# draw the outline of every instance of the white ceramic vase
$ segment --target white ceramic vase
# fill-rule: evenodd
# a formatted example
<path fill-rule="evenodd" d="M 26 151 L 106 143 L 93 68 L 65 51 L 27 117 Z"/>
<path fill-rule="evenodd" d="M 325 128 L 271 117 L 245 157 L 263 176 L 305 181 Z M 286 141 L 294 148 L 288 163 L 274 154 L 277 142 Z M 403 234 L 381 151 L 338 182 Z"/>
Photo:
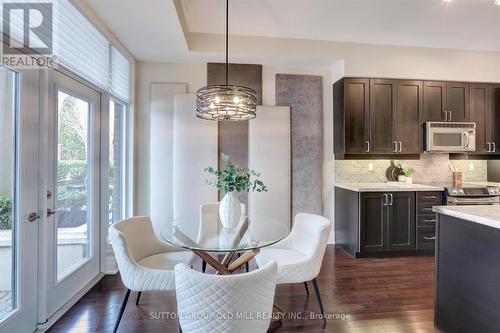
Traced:
<path fill-rule="evenodd" d="M 240 202 L 234 192 L 227 192 L 220 203 L 219 208 L 219 216 L 223 227 L 228 228 L 232 228 L 239 223 L 241 213 L 241 209 Z"/>

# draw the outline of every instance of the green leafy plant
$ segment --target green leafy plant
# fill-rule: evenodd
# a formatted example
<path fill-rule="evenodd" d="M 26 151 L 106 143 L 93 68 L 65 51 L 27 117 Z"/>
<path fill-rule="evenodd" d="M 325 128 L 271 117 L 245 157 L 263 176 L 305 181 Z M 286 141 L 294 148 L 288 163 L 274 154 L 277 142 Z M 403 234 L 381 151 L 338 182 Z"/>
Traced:
<path fill-rule="evenodd" d="M 261 192 L 267 192 L 267 187 L 259 178 L 261 174 L 252 169 L 239 167 L 232 162 L 229 156 L 225 154 L 221 154 L 221 158 L 225 163 L 225 168 L 222 170 L 218 170 L 213 167 L 208 167 L 204 169 L 205 172 L 216 177 L 212 180 L 207 180 L 208 184 L 213 187 L 222 190 L 226 193 L 235 191 L 238 192 L 248 192 L 252 191 Z"/>
<path fill-rule="evenodd" d="M 12 202 L 10 198 L 4 196 L 0 196 L 0 230 L 7 230 L 12 228 Z"/>
<path fill-rule="evenodd" d="M 403 170 L 404 175 L 407 177 L 411 177 L 413 174 L 415 170 L 413 169 L 415 168 L 409 167 L 404 167 Z"/>

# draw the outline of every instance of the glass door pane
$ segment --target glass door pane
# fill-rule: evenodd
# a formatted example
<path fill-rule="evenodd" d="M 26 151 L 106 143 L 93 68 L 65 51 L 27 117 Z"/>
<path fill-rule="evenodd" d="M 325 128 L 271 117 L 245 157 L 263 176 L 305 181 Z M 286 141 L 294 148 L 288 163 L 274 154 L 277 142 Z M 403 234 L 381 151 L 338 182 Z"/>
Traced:
<path fill-rule="evenodd" d="M 15 199 L 16 157 L 15 159 L 16 135 L 16 74 L 4 68 L 0 67 L 0 273 L 0 321 L 9 315 L 17 306 L 16 297 L 16 280 L 15 276 L 16 268 L 16 257 L 15 242 L 17 231 L 16 227 L 17 223 L 15 214 L 13 213 L 16 209 L 17 204 Z"/>
<path fill-rule="evenodd" d="M 124 213 L 125 199 L 124 195 L 125 189 L 125 175 L 124 171 L 125 155 L 125 112 L 126 108 L 123 104 L 110 100 L 109 135 L 109 164 L 108 187 L 109 206 L 108 215 L 109 225 L 124 218 Z"/>
<path fill-rule="evenodd" d="M 56 201 L 57 215 L 57 280 L 59 281 L 82 264 L 89 256 L 89 242 L 90 242 L 88 209 L 89 205 L 89 188 L 88 184 L 89 166 L 88 156 L 89 148 L 89 131 L 90 109 L 89 103 L 77 97 L 59 90 L 56 95 L 58 104 L 57 111 L 58 130 L 57 141 L 57 194 Z"/>

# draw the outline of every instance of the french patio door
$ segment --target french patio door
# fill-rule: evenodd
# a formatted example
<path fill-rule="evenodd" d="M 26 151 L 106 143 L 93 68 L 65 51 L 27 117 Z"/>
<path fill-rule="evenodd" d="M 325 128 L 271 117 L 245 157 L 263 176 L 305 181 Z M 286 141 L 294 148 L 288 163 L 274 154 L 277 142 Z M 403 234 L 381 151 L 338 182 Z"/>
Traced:
<path fill-rule="evenodd" d="M 100 271 L 100 185 L 101 173 L 100 124 L 101 110 L 100 106 L 101 94 L 97 91 L 74 79 L 60 72 L 51 70 L 48 77 L 47 124 L 45 170 L 46 178 L 41 187 L 46 204 L 44 231 L 46 255 L 42 264 L 45 271 L 41 288 L 41 303 L 46 303 L 46 313 L 41 312 L 41 319 L 49 318 L 96 278 Z"/>
<path fill-rule="evenodd" d="M 25 70 L 18 72 L 0 66 L 0 332 L 33 332 L 37 327 L 37 242 L 39 222 L 38 197 L 38 133 L 39 129 L 38 92 L 32 88 L 37 86 L 39 77 L 37 70 Z"/>

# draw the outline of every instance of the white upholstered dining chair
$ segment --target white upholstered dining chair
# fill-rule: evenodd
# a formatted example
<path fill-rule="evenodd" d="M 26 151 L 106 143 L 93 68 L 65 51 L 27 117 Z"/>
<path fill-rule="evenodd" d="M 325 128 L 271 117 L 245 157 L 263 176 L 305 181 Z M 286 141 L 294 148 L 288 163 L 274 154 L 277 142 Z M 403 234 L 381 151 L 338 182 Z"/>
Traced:
<path fill-rule="evenodd" d="M 247 273 L 232 275 L 210 275 L 195 271 L 183 264 L 175 266 L 175 276 L 177 307 L 179 315 L 180 325 L 183 333 L 262 333 L 267 332 L 270 324 L 275 292 L 277 273 L 277 266 L 275 262 L 271 262 L 257 270 Z M 237 319 L 236 315 L 242 316 Z"/>
<path fill-rule="evenodd" d="M 197 241 L 198 244 L 209 244 L 212 242 L 218 242 L 217 234 L 219 230 L 222 226 L 219 221 L 218 216 L 220 202 L 210 202 L 201 205 L 199 214 L 199 225 Z M 241 219 L 245 218 L 246 214 L 246 205 L 241 202 Z M 206 268 L 206 262 L 202 260 L 202 272 L 205 272 Z M 248 272 L 248 263 L 246 263 L 247 267 Z"/>
<path fill-rule="evenodd" d="M 278 265 L 278 284 L 295 283 L 304 283 L 307 293 L 309 294 L 307 282 L 312 281 L 317 300 L 325 323 L 324 310 L 316 278 L 320 271 L 330 232 L 331 226 L 330 220 L 321 216 L 312 214 L 298 213 L 295 218 L 291 233 L 286 238 L 271 246 L 261 249 L 259 254 L 255 258 L 258 266 L 261 267 L 272 261 L 276 261 Z"/>
<path fill-rule="evenodd" d="M 142 291 L 163 291 L 175 289 L 175 274 L 174 269 L 177 264 L 182 263 L 191 265 L 194 259 L 194 255 L 191 251 L 186 251 L 158 240 L 154 232 L 151 221 L 149 217 L 133 217 L 115 223 L 109 227 L 109 235 L 122 280 L 127 290 L 126 294 L 119 313 L 113 332 L 117 331 L 121 319 L 127 303 L 131 291 L 138 292 L 136 303 L 137 306 Z"/>

